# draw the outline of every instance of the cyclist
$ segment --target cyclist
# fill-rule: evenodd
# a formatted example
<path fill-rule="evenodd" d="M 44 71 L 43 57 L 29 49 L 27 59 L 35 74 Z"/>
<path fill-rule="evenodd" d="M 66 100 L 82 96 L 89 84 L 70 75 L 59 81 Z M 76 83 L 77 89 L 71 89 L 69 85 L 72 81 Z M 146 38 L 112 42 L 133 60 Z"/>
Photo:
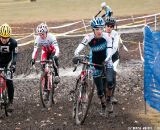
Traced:
<path fill-rule="evenodd" d="M 114 14 L 113 13 L 110 7 L 107 5 L 106 4 L 104 1 L 101 5 L 103 11 L 104 9 L 105 13 L 105 14 L 101 16 L 104 17 L 110 17 Z"/>
<path fill-rule="evenodd" d="M 103 31 L 105 24 L 104 20 L 100 17 L 97 17 L 91 20 L 91 25 L 93 32 L 94 33 L 88 34 L 86 35 L 75 51 L 74 55 L 73 62 L 75 65 L 77 63 L 79 58 L 78 57 L 79 54 L 85 46 L 89 45 L 90 49 L 90 62 L 97 64 L 101 64 L 101 66 L 104 62 L 107 66 L 107 80 L 108 86 L 107 84 L 108 89 L 107 93 L 103 90 L 105 90 L 105 86 L 103 85 L 103 81 L 101 77 L 102 69 L 103 68 L 97 67 L 91 67 L 92 70 L 93 68 L 93 76 L 95 84 L 96 84 L 98 97 L 100 98 L 101 104 L 101 114 L 106 114 L 106 102 L 108 111 L 112 112 L 113 110 L 113 106 L 111 101 L 110 98 L 112 94 L 113 82 L 113 74 L 112 76 L 113 67 L 111 58 L 112 54 L 112 40 L 110 36 L 108 36 L 108 34 L 104 32 Z M 105 95 L 107 95 L 107 103 L 106 100 Z"/>
<path fill-rule="evenodd" d="M 49 58 L 54 59 L 57 67 L 53 66 L 55 71 L 55 83 L 59 83 L 60 81 L 58 70 L 57 66 L 58 67 L 59 66 L 58 62 L 59 52 L 59 48 L 58 43 L 55 36 L 53 34 L 49 33 L 48 27 L 47 24 L 43 23 L 42 23 L 38 25 L 36 31 L 38 35 L 37 37 L 36 35 L 34 46 L 34 51 L 33 49 L 31 64 L 34 65 L 35 63 L 36 58 L 38 53 L 38 49 L 40 45 L 41 47 L 41 58 L 42 62 L 44 60 L 48 60 Z M 42 70 L 44 70 L 45 65 L 46 64 L 42 63 Z"/>
<path fill-rule="evenodd" d="M 119 46 L 119 36 L 118 32 L 114 30 L 115 24 L 116 24 L 116 20 L 115 19 L 110 17 L 111 18 L 107 18 L 105 22 L 105 27 L 106 31 L 108 34 L 109 35 L 112 37 L 113 49 L 113 53 L 112 58 L 114 69 L 114 84 L 113 91 L 112 95 L 113 94 L 111 99 L 113 103 L 117 103 L 119 101 L 115 98 L 114 93 L 116 85 L 116 71 L 115 71 L 119 62 L 119 56 L 120 58 L 119 53 L 119 48 L 118 50 Z"/>
<path fill-rule="evenodd" d="M 0 68 L 10 68 L 12 71 L 14 73 L 16 69 L 16 61 L 18 49 L 17 46 L 17 41 L 15 39 L 11 38 L 11 27 L 7 24 L 5 23 L 0 26 Z M 8 95 L 9 101 L 8 105 L 8 110 L 13 110 L 13 105 L 14 91 L 14 87 L 11 74 L 9 73 L 7 73 L 7 81 Z"/>

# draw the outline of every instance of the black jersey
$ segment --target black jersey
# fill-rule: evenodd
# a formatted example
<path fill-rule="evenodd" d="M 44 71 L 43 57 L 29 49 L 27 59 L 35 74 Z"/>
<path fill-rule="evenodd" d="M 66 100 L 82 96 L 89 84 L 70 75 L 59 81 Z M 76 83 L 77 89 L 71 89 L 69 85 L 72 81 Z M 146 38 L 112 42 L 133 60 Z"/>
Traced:
<path fill-rule="evenodd" d="M 8 42 L 9 43 L 3 44 L 0 40 L 0 67 L 6 67 L 9 63 L 11 60 L 15 65 L 16 61 L 16 55 L 18 51 L 17 45 L 17 41 L 15 39 L 11 38 L 10 38 Z"/>

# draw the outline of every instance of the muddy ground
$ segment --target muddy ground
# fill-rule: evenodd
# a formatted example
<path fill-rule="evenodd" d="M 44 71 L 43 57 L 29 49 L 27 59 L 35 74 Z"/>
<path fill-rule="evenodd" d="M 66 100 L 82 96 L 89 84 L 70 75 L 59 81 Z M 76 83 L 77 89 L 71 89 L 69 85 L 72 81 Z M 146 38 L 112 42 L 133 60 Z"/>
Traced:
<path fill-rule="evenodd" d="M 73 53 L 75 49 L 78 45 L 82 39 L 82 37 L 68 38 L 58 38 L 61 54 L 59 59 L 60 65 L 60 75 L 61 81 L 58 85 L 55 96 L 56 103 L 50 110 L 44 109 L 41 104 L 39 94 L 39 79 L 38 75 L 34 72 L 30 71 L 30 65 L 31 55 L 33 48 L 33 44 L 27 45 L 19 48 L 19 52 L 17 64 L 17 70 L 14 78 L 15 90 L 14 107 L 15 109 L 9 117 L 4 117 L 6 116 L 0 118 L 0 130 L 61 130 L 130 130 L 134 128 L 140 128 L 149 127 L 153 129 L 154 125 L 146 119 L 145 120 L 139 116 L 140 113 L 144 113 L 143 86 L 143 64 L 140 58 L 138 47 L 139 40 L 142 44 L 143 38 L 143 33 L 132 33 L 128 34 L 122 34 L 121 36 L 123 40 L 128 41 L 133 41 L 137 43 L 124 42 L 124 45 L 128 48 L 128 52 L 124 50 L 123 45 L 120 49 L 120 54 L 121 58 L 117 76 L 117 87 L 115 95 L 118 100 L 119 100 L 118 104 L 114 105 L 114 113 L 107 118 L 103 117 L 99 114 L 100 106 L 96 93 L 94 95 L 94 99 L 92 102 L 91 110 L 83 126 L 77 126 L 74 119 L 72 117 L 72 103 L 69 99 L 68 93 L 73 89 L 75 84 L 76 78 L 79 72 L 72 73 L 72 61 Z M 24 24 L 23 26 L 29 26 Z"/>

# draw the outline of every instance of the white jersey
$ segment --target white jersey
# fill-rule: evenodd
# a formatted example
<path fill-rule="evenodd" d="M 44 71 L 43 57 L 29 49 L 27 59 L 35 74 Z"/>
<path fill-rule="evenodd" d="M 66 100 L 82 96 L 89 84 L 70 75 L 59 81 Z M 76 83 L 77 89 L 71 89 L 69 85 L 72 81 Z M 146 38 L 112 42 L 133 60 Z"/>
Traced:
<path fill-rule="evenodd" d="M 36 35 L 34 46 L 34 50 L 32 54 L 32 58 L 35 59 L 37 54 L 36 54 L 39 47 L 42 47 L 42 50 L 50 53 L 51 51 L 55 51 L 55 55 L 58 56 L 59 56 L 59 48 L 58 43 L 55 36 L 53 34 L 49 33 L 47 33 L 47 35 L 46 39 L 42 39 L 39 35 L 37 37 Z"/>
<path fill-rule="evenodd" d="M 113 49 L 112 52 L 113 50 L 112 54 L 116 54 L 114 53 L 118 50 L 119 46 L 119 37 L 120 39 L 118 32 L 114 30 L 113 29 L 111 33 L 107 33 L 110 34 L 112 38 Z"/>

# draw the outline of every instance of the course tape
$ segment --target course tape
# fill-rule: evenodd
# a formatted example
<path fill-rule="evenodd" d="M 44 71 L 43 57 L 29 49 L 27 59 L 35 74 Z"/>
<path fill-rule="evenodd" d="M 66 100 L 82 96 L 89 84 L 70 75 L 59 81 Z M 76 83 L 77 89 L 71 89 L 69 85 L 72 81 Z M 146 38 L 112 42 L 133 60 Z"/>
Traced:
<path fill-rule="evenodd" d="M 33 35 L 35 34 L 33 33 L 29 35 L 15 40 L 19 41 L 25 39 L 32 36 Z"/>
<path fill-rule="evenodd" d="M 74 25 L 82 22 L 83 21 L 78 21 L 76 22 L 75 22 L 63 25 L 54 27 L 49 27 L 49 29 L 55 29 L 62 28 Z"/>
<path fill-rule="evenodd" d="M 86 32 L 87 32 L 87 29 L 86 28 L 90 26 L 91 25 L 87 25 L 87 27 L 84 22 L 84 20 L 80 20 L 82 21 L 77 21 L 77 22 L 66 24 L 61 26 L 53 27 L 49 27 L 53 29 L 56 28 L 61 28 L 69 26 L 82 22 L 84 26 L 80 28 L 74 29 L 70 31 L 63 33 L 55 34 L 57 33 L 53 34 L 58 37 L 79 37 L 87 35 L 85 34 L 87 33 L 81 34 L 69 35 L 70 34 L 80 31 L 82 31 L 82 29 L 85 29 L 85 33 Z M 124 25 L 120 26 L 118 26 L 118 29 L 128 28 L 132 28 L 141 27 L 145 25 L 143 24 L 132 25 L 131 24 L 132 23 L 128 24 L 129 25 L 131 25 L 131 26 Z M 25 39 L 35 34 L 33 33 L 31 34 L 30 34 L 27 36 L 17 39 L 18 41 L 21 40 Z M 27 45 L 34 42 L 33 41 L 33 40 L 27 42 L 26 43 L 20 44 L 18 45 L 21 46 Z M 157 15 L 159 15 L 160 13 L 158 13 L 156 14 L 150 15 L 139 17 L 138 18 L 142 18 L 149 17 Z M 137 42 L 129 41 L 124 41 L 122 42 L 128 42 L 135 43 Z M 141 21 L 136 22 L 134 23 L 139 23 L 145 21 L 143 20 Z M 156 22 L 149 22 L 146 24 L 151 24 Z M 123 44 L 124 49 L 127 51 L 127 49 Z M 137 18 L 133 18 L 136 19 L 137 19 Z M 18 34 L 13 34 L 16 35 Z"/>
<path fill-rule="evenodd" d="M 32 40 L 25 43 L 19 44 L 18 43 L 18 47 L 24 46 L 29 44 L 34 43 L 34 40 Z"/>
<path fill-rule="evenodd" d="M 134 20 L 138 19 L 147 18 L 160 15 L 160 13 L 155 14 L 147 15 L 146 15 L 138 17 L 133 18 L 135 17 L 133 17 L 124 19 L 117 20 L 117 22 L 120 22 L 128 20 Z"/>

